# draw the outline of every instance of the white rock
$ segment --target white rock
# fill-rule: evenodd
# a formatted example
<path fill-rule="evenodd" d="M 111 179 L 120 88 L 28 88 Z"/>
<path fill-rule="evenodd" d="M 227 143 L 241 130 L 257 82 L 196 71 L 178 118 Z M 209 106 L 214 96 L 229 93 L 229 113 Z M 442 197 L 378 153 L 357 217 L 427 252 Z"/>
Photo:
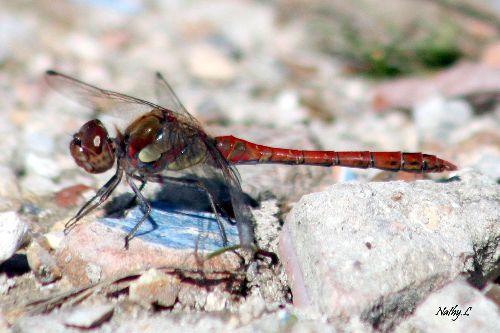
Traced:
<path fill-rule="evenodd" d="M 97 42 L 97 40 L 92 38 L 88 35 L 83 34 L 79 33 L 72 33 L 66 41 L 69 50 L 70 50 L 77 56 L 82 58 L 86 60 L 96 60 L 101 59 L 103 48 Z"/>
<path fill-rule="evenodd" d="M 219 291 L 215 291 L 208 294 L 205 305 L 204 310 L 210 312 L 220 311 L 224 310 L 225 307 L 227 302 L 227 295 Z"/>
<path fill-rule="evenodd" d="M 60 317 L 60 313 L 55 313 L 54 311 L 48 314 L 28 316 L 22 316 L 15 322 L 14 327 L 15 332 L 26 333 L 32 332 L 43 333 L 64 333 L 68 332 L 68 330 L 61 321 Z"/>
<path fill-rule="evenodd" d="M 64 237 L 64 232 L 62 231 L 52 231 L 45 234 L 44 237 L 46 239 L 47 243 L 52 250 L 56 250 L 59 248 Z"/>
<path fill-rule="evenodd" d="M 0 215 L 0 263 L 2 263 L 11 257 L 16 251 L 21 244 L 26 233 L 28 229 L 27 223 L 22 220 L 19 215 L 15 212 L 9 211 L 11 212 L 1 212 Z"/>
<path fill-rule="evenodd" d="M 53 194 L 56 190 L 56 185 L 51 179 L 41 175 L 32 173 L 21 179 L 21 192 L 26 193 L 30 193 L 36 195 L 40 195 Z"/>
<path fill-rule="evenodd" d="M 26 166 L 28 173 L 33 173 L 42 176 L 52 178 L 60 175 L 60 167 L 53 159 L 46 157 L 39 156 L 38 154 L 32 153 L 31 152 L 26 154 Z"/>
<path fill-rule="evenodd" d="M 0 165 L 0 198 L 19 198 L 20 194 L 18 183 L 16 176 L 12 170 L 12 169 L 3 165 Z"/>
<path fill-rule="evenodd" d="M 462 180 L 445 183 L 437 183 L 432 181 L 372 183 L 365 184 L 351 183 L 338 184 L 323 192 L 306 195 L 293 208 L 288 217 L 281 240 L 283 244 L 291 244 L 288 248 L 280 246 L 280 256 L 284 261 L 291 282 L 295 304 L 308 304 L 331 318 L 358 316 L 363 320 L 377 325 L 382 330 L 390 328 L 398 318 L 411 312 L 419 301 L 432 290 L 456 278 L 459 274 L 478 268 L 486 275 L 495 269 L 500 257 L 500 187 L 487 177 L 467 171 L 457 174 Z"/>
<path fill-rule="evenodd" d="M 16 283 L 15 278 L 8 278 L 6 274 L 1 274 L 0 277 L 0 295 L 6 295 L 9 290 L 13 287 L 14 287 Z M 1 317 L 1 311 L 0 313 L 0 319 Z M 0 321 L 1 323 L 1 319 Z M 1 328 L 1 324 L 0 326 Z M 0 331 L 1 333 L 1 329 Z"/>
<path fill-rule="evenodd" d="M 24 135 L 25 144 L 30 152 L 37 153 L 44 156 L 50 156 L 54 151 L 54 137 L 50 136 L 45 133 L 42 133 L 34 131 L 26 131 Z"/>
<path fill-rule="evenodd" d="M 72 310 L 68 316 L 64 318 L 64 324 L 68 326 L 72 326 L 82 328 L 89 328 L 94 327 L 109 319 L 113 315 L 114 305 L 106 304 L 94 304 L 90 305 L 80 306 Z"/>
<path fill-rule="evenodd" d="M 236 68 L 234 62 L 216 49 L 208 45 L 195 46 L 188 55 L 188 63 L 189 69 L 192 75 L 201 79 L 217 81 L 228 81 L 234 78 L 236 72 Z"/>
<path fill-rule="evenodd" d="M 456 129 L 468 123 L 473 118 L 473 111 L 469 104 L 463 100 L 447 100 L 441 96 L 436 96 L 426 100 L 415 107 L 413 111 L 413 116 L 417 130 L 420 136 L 425 141 L 447 142 L 449 138 Z"/>

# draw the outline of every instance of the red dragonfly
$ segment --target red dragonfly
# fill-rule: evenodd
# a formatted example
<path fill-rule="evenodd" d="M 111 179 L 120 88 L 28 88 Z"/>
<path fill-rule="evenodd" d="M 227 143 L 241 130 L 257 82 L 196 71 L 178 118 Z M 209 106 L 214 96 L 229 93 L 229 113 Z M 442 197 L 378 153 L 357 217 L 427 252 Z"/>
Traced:
<path fill-rule="evenodd" d="M 232 165 L 274 163 L 296 165 L 340 166 L 359 168 L 375 168 L 384 170 L 426 173 L 456 170 L 455 165 L 436 156 L 422 153 L 351 151 L 342 152 L 330 151 L 315 151 L 275 148 L 257 144 L 232 136 L 212 137 L 205 132 L 200 124 L 184 107 L 170 86 L 160 73 L 156 73 L 155 87 L 158 100 L 157 104 L 115 92 L 98 88 L 66 75 L 50 70 L 46 74 L 46 81 L 55 89 L 78 100 L 81 104 L 95 109 L 121 111 L 131 109 L 138 112 L 138 117 L 123 130 L 116 128 L 116 137 L 111 138 L 101 121 L 93 119 L 83 125 L 70 142 L 70 152 L 77 165 L 90 173 L 103 173 L 116 165 L 116 172 L 77 213 L 66 225 L 66 232 L 72 229 L 80 219 L 102 204 L 110 195 L 124 177 L 134 193 L 143 212 L 143 216 L 125 238 L 126 248 L 135 233 L 151 212 L 151 206 L 140 192 L 147 182 L 178 183 L 196 187 L 205 192 L 217 219 L 219 230 L 225 247 L 227 240 L 223 226 L 219 218 L 219 206 L 210 190 L 199 180 L 188 180 L 165 175 L 165 171 L 185 170 L 198 165 L 215 170 L 223 179 L 228 189 L 240 240 L 239 248 L 255 250 L 251 213 L 240 185 L 237 171 Z"/>

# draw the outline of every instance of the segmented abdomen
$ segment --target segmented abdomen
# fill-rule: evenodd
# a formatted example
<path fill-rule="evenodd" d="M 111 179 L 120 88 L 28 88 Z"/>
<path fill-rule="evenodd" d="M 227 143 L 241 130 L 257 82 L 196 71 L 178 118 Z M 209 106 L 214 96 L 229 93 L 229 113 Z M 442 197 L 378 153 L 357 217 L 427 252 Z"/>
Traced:
<path fill-rule="evenodd" d="M 449 162 L 432 155 L 420 153 L 390 152 L 350 151 L 343 152 L 329 151 L 320 151 L 300 150 L 277 148 L 257 144 L 231 136 L 221 136 L 215 138 L 217 148 L 226 159 L 232 164 L 243 164 L 272 163 L 298 165 L 338 166 L 360 168 L 374 168 L 393 171 L 401 171 L 425 173 L 456 170 L 456 166 Z"/>

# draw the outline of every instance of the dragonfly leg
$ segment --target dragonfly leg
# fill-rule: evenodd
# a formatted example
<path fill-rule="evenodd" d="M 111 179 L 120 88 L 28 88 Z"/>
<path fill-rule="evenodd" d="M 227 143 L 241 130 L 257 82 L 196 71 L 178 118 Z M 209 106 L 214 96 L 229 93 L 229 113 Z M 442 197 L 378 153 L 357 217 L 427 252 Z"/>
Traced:
<path fill-rule="evenodd" d="M 166 176 L 160 175 L 155 175 L 151 176 L 147 176 L 147 180 L 152 182 L 163 183 L 167 182 L 179 184 L 181 185 L 194 187 L 204 192 L 207 196 L 211 206 L 212 210 L 215 215 L 221 237 L 223 242 L 223 246 L 227 246 L 228 242 L 227 237 L 224 226 L 221 220 L 218 212 L 217 207 L 221 208 L 216 202 L 212 194 L 204 184 L 200 181 L 192 179 L 181 179 L 173 177 Z"/>
<path fill-rule="evenodd" d="M 117 213 L 128 210 L 128 209 L 132 208 L 134 204 L 135 204 L 137 199 L 137 195 L 134 193 L 133 197 L 125 204 L 119 206 L 111 210 L 107 211 L 107 215 L 111 215 Z M 147 182 L 139 177 L 135 177 L 133 178 L 141 182 L 141 184 L 139 187 L 139 191 L 142 192 Z"/>
<path fill-rule="evenodd" d="M 124 209 L 128 209 L 132 207 L 136 201 L 137 199 L 137 194 L 134 193 L 134 197 L 124 206 Z M 147 181 L 143 179 L 139 179 L 141 182 L 141 184 L 138 189 L 139 192 L 142 192 L 147 182 Z"/>
<path fill-rule="evenodd" d="M 272 252 L 262 249 L 259 248 L 253 245 L 250 249 L 253 254 L 254 258 L 258 256 L 271 258 L 270 259 L 271 261 L 270 265 L 273 266 L 277 264 L 278 262 L 278 258 L 276 254 Z M 223 247 L 219 249 L 208 254 L 204 259 L 209 260 L 222 254 L 229 251 L 233 251 L 242 248 L 241 245 L 231 245 L 233 246 L 229 246 Z"/>
<path fill-rule="evenodd" d="M 73 229 L 79 220 L 96 208 L 102 204 L 109 196 L 120 182 L 123 173 L 121 169 L 118 169 L 114 176 L 110 179 L 108 181 L 105 185 L 101 187 L 95 195 L 82 206 L 75 216 L 68 221 L 65 225 L 64 233 L 67 234 Z M 97 202 L 93 202 L 97 199 Z"/>
<path fill-rule="evenodd" d="M 135 194 L 134 200 L 138 199 L 140 207 L 143 212 L 143 215 L 133 228 L 127 235 L 125 238 L 125 248 L 128 249 L 130 240 L 131 240 L 138 229 L 149 216 L 151 212 L 151 206 L 149 202 L 145 198 L 140 191 L 140 188 L 142 189 L 146 182 L 143 182 L 139 189 L 135 184 L 132 179 L 127 179 L 130 186 Z"/>

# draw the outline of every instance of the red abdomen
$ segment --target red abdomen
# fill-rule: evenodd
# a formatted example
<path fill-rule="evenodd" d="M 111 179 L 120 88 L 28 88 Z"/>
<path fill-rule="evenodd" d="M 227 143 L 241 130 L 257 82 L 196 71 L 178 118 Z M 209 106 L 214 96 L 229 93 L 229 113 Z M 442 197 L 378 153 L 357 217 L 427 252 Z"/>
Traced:
<path fill-rule="evenodd" d="M 426 173 L 456 170 L 456 166 L 449 162 L 432 155 L 420 153 L 390 152 L 350 151 L 343 152 L 329 151 L 316 151 L 275 148 L 257 144 L 231 136 L 221 136 L 215 138 L 216 142 L 216 146 L 219 151 L 231 164 L 245 164 L 272 163 L 298 165 L 341 166 L 359 168 L 374 168 L 393 171 L 400 171 Z"/>

